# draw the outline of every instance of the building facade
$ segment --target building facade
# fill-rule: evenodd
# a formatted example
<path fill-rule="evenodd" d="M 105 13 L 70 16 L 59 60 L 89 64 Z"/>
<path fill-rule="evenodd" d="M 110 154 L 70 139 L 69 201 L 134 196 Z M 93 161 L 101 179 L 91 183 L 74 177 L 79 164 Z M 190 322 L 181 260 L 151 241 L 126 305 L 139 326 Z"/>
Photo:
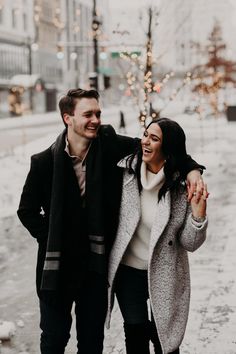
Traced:
<path fill-rule="evenodd" d="M 82 87 L 89 88 L 91 83 L 89 79 L 91 78 L 95 71 L 94 62 L 95 55 L 97 55 L 97 71 L 99 71 L 107 65 L 105 63 L 106 59 L 102 43 L 107 40 L 108 22 L 109 16 L 107 12 L 107 0 L 64 0 L 62 3 L 62 19 L 65 24 L 65 26 L 61 36 L 59 48 L 61 51 L 61 60 L 63 64 L 64 80 L 66 87 Z M 97 50 L 95 54 L 94 40 L 94 33 L 92 29 L 93 20 L 98 21 L 98 33 Z M 96 11 L 96 16 L 93 15 L 95 5 Z M 100 89 L 103 86 L 99 85 Z"/>
<path fill-rule="evenodd" d="M 88 72 L 92 70 L 92 41 L 91 37 L 92 17 L 92 0 L 85 1 L 77 0 L 65 0 L 61 2 L 62 4 L 62 20 L 65 24 L 59 43 L 59 50 L 61 50 L 61 56 L 59 56 L 59 60 L 61 60 L 63 67 L 63 80 L 66 88 L 80 86 L 85 87 L 88 83 Z"/>
<path fill-rule="evenodd" d="M 0 117 L 9 115 L 9 91 L 11 79 L 14 75 L 21 74 L 29 74 L 30 68 L 30 45 L 34 31 L 33 20 L 33 6 L 32 1 L 27 0 L 11 1 L 9 0 L 6 7 L 6 2 L 1 1 L 0 6 Z"/>
<path fill-rule="evenodd" d="M 69 88 L 74 87 L 89 87 L 89 73 L 94 70 L 94 51 L 92 29 L 93 7 L 93 0 L 54 0 L 50 1 L 44 0 L 8 0 L 7 5 L 5 1 L 0 1 L 0 111 L 2 116 L 13 115 L 19 115 L 29 112 L 42 112 L 56 110 L 58 96 Z M 100 13 L 99 18 L 104 21 L 105 17 Z M 98 8 L 103 8 L 100 3 Z M 98 56 L 100 51 L 99 47 Z"/>

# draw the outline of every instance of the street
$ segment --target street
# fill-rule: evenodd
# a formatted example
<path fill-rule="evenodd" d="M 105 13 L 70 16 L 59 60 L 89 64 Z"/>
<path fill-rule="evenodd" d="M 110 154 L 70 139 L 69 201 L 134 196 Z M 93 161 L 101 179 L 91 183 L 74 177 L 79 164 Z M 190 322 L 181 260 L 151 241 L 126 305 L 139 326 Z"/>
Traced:
<path fill-rule="evenodd" d="M 199 250 L 189 255 L 191 270 L 192 289 L 190 313 L 186 333 L 181 348 L 181 354 L 236 354 L 235 330 L 236 326 L 236 305 L 235 301 L 236 289 L 235 262 L 236 244 L 235 234 L 236 228 L 235 212 L 236 196 L 236 191 L 234 187 L 236 176 L 236 163 L 235 159 L 236 143 L 236 124 L 227 122 L 223 117 L 217 121 L 212 118 L 200 122 L 196 116 L 179 115 L 175 118 L 185 130 L 187 137 L 188 152 L 199 162 L 206 165 L 207 169 L 204 175 L 210 194 L 208 205 L 209 226 L 207 240 Z M 16 211 L 23 183 L 29 167 L 29 161 L 30 155 L 43 149 L 51 143 L 63 126 L 60 122 L 57 114 L 50 118 L 55 123 L 42 126 L 29 124 L 30 128 L 25 128 L 27 140 L 22 140 L 22 128 L 7 130 L 7 124 L 0 121 L 1 184 L 0 217 L 1 234 L 0 257 L 0 320 L 15 322 L 16 328 L 16 335 L 9 341 L 3 342 L 0 348 L 0 354 L 39 354 L 38 304 L 35 292 L 35 267 L 37 248 L 36 242 L 21 225 L 16 216 Z M 104 354 L 125 354 L 121 316 L 116 305 L 112 318 L 111 329 L 106 334 Z M 128 108 L 125 112 L 128 124 L 127 128 L 128 134 L 137 135 L 140 130 L 135 118 L 135 112 Z M 119 109 L 111 108 L 104 112 L 104 123 L 110 122 L 117 126 Z M 76 347 L 74 328 L 66 353 L 75 353 Z M 33 118 L 28 118 L 31 123 Z"/>
<path fill-rule="evenodd" d="M 25 145 L 30 142 L 45 136 L 53 134 L 58 135 L 61 130 L 64 126 L 59 112 L 54 112 L 50 113 L 36 115 L 32 116 L 34 117 L 28 116 L 13 118 L 8 118 L 0 120 L 0 156 L 9 155 L 13 153 L 15 147 Z M 118 108 L 111 107 L 107 107 L 102 109 L 102 120 L 104 124 L 112 124 L 117 130 L 119 123 L 119 112 Z M 132 109 L 129 107 L 125 110 L 130 113 Z M 129 130 L 132 128 L 129 126 Z"/>

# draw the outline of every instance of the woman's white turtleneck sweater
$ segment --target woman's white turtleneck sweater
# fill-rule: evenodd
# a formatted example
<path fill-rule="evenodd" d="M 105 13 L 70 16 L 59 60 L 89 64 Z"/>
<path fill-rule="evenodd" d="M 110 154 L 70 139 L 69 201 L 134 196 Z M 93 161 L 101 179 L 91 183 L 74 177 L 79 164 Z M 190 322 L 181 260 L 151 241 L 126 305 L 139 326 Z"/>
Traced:
<path fill-rule="evenodd" d="M 141 217 L 139 223 L 135 232 L 128 246 L 124 255 L 121 263 L 138 269 L 147 269 L 148 263 L 149 246 L 151 230 L 153 223 L 157 207 L 158 199 L 158 193 L 164 182 L 165 178 L 163 168 L 156 174 L 148 170 L 146 163 L 142 162 L 141 167 L 141 181 L 142 187 L 141 198 Z"/>

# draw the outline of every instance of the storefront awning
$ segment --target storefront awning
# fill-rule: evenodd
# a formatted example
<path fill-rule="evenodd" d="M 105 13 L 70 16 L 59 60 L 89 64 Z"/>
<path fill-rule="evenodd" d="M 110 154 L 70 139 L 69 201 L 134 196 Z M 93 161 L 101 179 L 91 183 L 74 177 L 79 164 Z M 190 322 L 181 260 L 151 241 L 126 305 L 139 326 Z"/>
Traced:
<path fill-rule="evenodd" d="M 20 86 L 26 88 L 30 88 L 35 87 L 35 86 L 38 82 L 42 83 L 42 80 L 41 80 L 39 75 L 37 74 L 28 75 L 28 74 L 20 74 L 12 77 L 10 81 L 10 86 Z"/>

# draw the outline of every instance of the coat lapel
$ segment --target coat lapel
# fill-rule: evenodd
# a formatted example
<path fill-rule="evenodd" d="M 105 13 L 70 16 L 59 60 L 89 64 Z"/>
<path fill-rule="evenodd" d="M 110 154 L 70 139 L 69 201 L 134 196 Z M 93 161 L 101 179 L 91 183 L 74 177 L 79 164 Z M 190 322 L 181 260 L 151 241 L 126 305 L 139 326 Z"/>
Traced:
<path fill-rule="evenodd" d="M 157 205 L 157 209 L 153 225 L 151 232 L 150 247 L 150 254 L 152 254 L 155 246 L 163 232 L 170 218 L 171 202 L 171 196 L 170 191 L 167 191 L 167 192 L 164 199 L 163 197 Z"/>
<path fill-rule="evenodd" d="M 139 221 L 141 212 L 139 190 L 138 191 L 137 181 L 134 175 L 130 175 L 126 170 L 124 170 L 123 181 L 123 185 L 121 205 L 120 212 L 119 220 L 119 224 L 117 234 L 110 256 L 110 267 L 109 274 L 110 274 L 109 281 L 111 285 L 113 282 L 113 278 L 120 263 L 126 249 L 134 233 Z"/>
<path fill-rule="evenodd" d="M 127 171 L 125 171 L 124 176 L 123 188 L 122 199 L 121 217 L 123 217 L 126 222 L 125 221 L 126 227 L 126 233 L 130 238 L 132 237 L 134 233 L 140 218 L 141 212 L 140 201 L 140 197 L 137 182 L 137 180 L 134 175 L 130 175 Z"/>

